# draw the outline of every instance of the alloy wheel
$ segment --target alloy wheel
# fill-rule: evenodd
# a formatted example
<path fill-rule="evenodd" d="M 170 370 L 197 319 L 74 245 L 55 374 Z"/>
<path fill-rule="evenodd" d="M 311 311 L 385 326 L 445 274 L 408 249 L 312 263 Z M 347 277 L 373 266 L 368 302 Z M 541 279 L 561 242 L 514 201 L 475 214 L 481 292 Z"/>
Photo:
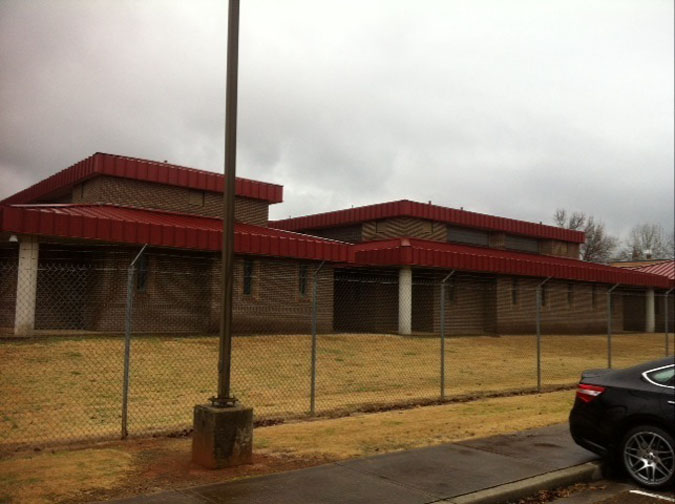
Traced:
<path fill-rule="evenodd" d="M 624 464 L 631 477 L 637 481 L 651 487 L 658 487 L 671 479 L 675 470 L 675 452 L 673 447 L 664 437 L 657 433 L 649 430 L 640 430 L 629 437 L 624 444 L 623 453 Z"/>

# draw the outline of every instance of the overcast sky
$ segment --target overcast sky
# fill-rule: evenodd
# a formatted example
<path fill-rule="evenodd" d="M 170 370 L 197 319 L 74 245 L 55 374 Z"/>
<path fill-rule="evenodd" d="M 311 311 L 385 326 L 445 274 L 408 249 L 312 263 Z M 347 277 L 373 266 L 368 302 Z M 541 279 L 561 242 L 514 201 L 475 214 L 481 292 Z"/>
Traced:
<path fill-rule="evenodd" d="M 241 0 L 238 175 L 285 185 L 285 202 L 271 207 L 273 219 L 405 198 L 550 224 L 555 207 L 582 210 L 602 219 L 613 233 L 624 234 L 635 223 L 654 222 L 673 229 L 674 101 L 673 0 L 417 0 Z M 227 0 L 86 0 L 0 0 L 0 199 L 98 151 L 159 160 L 214 171 L 223 171 Z"/>

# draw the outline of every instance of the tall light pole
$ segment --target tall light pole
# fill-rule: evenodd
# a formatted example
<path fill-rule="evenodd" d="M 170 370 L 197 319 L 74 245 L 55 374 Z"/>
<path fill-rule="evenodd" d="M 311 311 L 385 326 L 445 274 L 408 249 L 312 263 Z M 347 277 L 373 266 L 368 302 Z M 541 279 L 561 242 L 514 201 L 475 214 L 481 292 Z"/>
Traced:
<path fill-rule="evenodd" d="M 224 198 L 223 219 L 222 270 L 222 293 L 218 373 L 218 385 L 217 396 L 210 399 L 215 407 L 230 407 L 236 405 L 236 400 L 231 394 L 232 311 L 233 290 L 235 221 L 236 149 L 237 131 L 238 60 L 239 16 L 239 0 L 229 0 L 228 30 L 225 126 Z"/>
<path fill-rule="evenodd" d="M 192 441 L 192 461 L 208 468 L 219 468 L 252 462 L 253 410 L 240 405 L 231 392 L 232 314 L 235 225 L 234 219 L 236 172 L 237 83 L 238 58 L 239 0 L 229 0 L 226 96 L 225 153 L 225 164 L 222 263 L 222 294 L 220 336 L 219 341 L 218 383 L 217 396 L 210 399 L 211 405 L 195 405 Z"/>

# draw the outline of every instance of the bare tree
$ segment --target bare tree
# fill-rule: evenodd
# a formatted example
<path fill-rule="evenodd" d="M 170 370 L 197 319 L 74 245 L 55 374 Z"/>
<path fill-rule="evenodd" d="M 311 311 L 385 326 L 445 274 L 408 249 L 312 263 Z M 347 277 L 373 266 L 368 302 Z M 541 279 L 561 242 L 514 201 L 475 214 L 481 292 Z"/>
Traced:
<path fill-rule="evenodd" d="M 560 227 L 572 230 L 583 231 L 585 234 L 585 241 L 580 248 L 580 258 L 584 261 L 591 262 L 606 263 L 610 261 L 614 252 L 618 245 L 618 239 L 608 234 L 606 231 L 604 223 L 595 220 L 593 216 L 587 216 L 585 213 L 576 211 L 571 213 L 564 209 L 558 208 L 554 214 L 554 222 Z"/>
<path fill-rule="evenodd" d="M 665 259 L 670 259 L 674 257 L 673 248 L 673 236 L 666 237 L 662 227 L 657 224 L 640 224 L 633 227 L 628 236 L 620 253 L 620 258 L 626 260 Z"/>

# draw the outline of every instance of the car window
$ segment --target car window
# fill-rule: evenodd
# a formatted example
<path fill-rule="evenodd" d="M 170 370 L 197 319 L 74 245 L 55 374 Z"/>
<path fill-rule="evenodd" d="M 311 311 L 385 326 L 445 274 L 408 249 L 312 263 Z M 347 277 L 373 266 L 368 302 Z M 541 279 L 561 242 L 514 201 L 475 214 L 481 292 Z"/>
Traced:
<path fill-rule="evenodd" d="M 671 386 L 671 387 L 675 385 L 675 366 L 669 366 L 669 367 L 652 370 L 645 373 L 645 377 L 650 381 L 656 384 L 664 386 Z"/>

